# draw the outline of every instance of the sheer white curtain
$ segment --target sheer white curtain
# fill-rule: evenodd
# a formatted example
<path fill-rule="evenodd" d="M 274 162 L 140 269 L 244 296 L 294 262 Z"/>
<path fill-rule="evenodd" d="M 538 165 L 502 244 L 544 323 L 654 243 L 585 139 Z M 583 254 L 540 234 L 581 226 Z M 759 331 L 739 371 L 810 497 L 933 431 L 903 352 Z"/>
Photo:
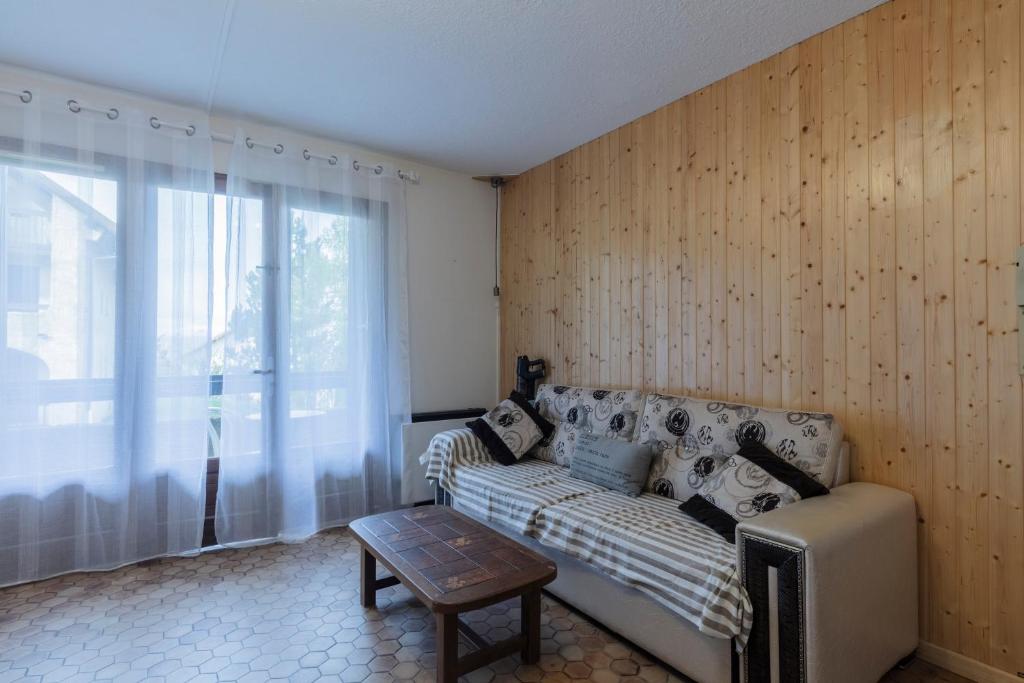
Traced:
<path fill-rule="evenodd" d="M 227 186 L 228 219 L 221 452 L 216 519 L 217 541 L 226 544 L 272 539 L 294 540 L 395 504 L 400 477 L 400 428 L 409 418 L 405 190 L 394 168 L 356 169 L 351 159 L 322 159 L 299 150 L 266 146 L 238 130 L 235 135 Z"/>
<path fill-rule="evenodd" d="M 202 117 L 192 116 L 195 134 L 152 126 L 147 113 L 126 109 L 95 112 L 68 102 L 69 94 L 33 90 L 30 102 L 0 94 L 0 586 L 70 571 L 109 568 L 148 557 L 197 550 L 201 539 L 208 426 L 210 196 L 213 189 L 209 129 Z"/>

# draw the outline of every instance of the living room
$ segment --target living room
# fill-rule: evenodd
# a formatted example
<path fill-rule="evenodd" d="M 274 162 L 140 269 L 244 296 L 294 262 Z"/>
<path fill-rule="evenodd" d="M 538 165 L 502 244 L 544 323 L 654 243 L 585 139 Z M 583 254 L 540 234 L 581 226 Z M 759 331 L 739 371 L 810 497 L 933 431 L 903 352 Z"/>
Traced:
<path fill-rule="evenodd" d="M 0 3 L 0 399 L 0 681 L 742 681 L 1007 683 L 1024 677 L 1024 527 L 1022 128 L 1024 4 L 1020 0 L 496 1 L 232 0 L 157 2 L 43 0 Z"/>

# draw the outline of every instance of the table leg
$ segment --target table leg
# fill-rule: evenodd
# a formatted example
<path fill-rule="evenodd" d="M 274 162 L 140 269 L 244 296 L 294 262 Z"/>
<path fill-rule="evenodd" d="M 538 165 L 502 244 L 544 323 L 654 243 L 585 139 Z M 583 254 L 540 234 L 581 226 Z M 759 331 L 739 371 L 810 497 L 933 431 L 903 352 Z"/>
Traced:
<path fill-rule="evenodd" d="M 458 675 L 458 615 L 454 613 L 449 614 L 435 613 L 436 637 L 436 667 L 437 673 L 436 677 L 437 683 L 457 683 Z"/>
<path fill-rule="evenodd" d="M 364 608 L 375 608 L 376 580 L 376 558 L 364 548 L 361 551 L 360 572 L 361 570 L 361 603 Z"/>
<path fill-rule="evenodd" d="M 521 631 L 524 641 L 521 657 L 524 664 L 534 664 L 540 659 L 540 627 L 541 595 L 540 590 L 534 590 L 521 594 Z"/>

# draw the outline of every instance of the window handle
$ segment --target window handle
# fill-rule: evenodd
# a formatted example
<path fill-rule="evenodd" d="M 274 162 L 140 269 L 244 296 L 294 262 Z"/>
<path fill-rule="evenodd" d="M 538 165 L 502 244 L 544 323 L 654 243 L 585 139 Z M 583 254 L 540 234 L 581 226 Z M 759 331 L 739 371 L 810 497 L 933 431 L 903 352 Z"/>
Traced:
<path fill-rule="evenodd" d="M 263 375 L 268 375 L 273 373 L 273 369 L 254 369 L 256 370 L 252 370 L 252 374 Z"/>

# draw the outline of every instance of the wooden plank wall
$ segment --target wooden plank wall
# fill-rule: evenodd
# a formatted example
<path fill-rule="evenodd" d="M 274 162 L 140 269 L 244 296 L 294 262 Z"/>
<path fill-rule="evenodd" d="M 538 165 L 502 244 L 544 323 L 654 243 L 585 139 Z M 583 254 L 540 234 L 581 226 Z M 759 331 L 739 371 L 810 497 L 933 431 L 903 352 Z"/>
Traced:
<path fill-rule="evenodd" d="M 854 477 L 896 486 L 914 493 L 920 509 L 921 630 L 923 640 L 1010 673 L 1024 671 L 1024 472 L 1021 380 L 1016 368 L 1015 249 L 1021 243 L 1022 13 L 1021 0 L 895 0 L 683 98 L 522 175 L 503 189 L 501 331 L 503 391 L 513 387 L 513 358 L 520 353 L 548 359 L 552 381 L 582 385 L 636 387 L 835 413 L 855 446 Z"/>

